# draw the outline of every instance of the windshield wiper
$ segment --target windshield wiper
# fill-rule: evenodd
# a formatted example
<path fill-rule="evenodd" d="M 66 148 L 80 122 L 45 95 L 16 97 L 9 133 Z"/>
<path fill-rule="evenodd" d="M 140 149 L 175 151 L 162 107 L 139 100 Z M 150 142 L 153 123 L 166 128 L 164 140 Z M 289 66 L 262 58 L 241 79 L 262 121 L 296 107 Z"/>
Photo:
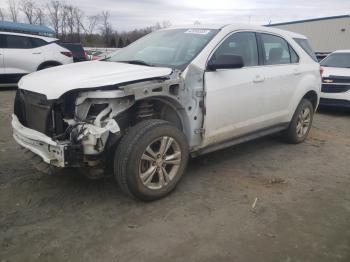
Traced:
<path fill-rule="evenodd" d="M 155 66 L 153 65 L 141 60 L 127 60 L 125 61 L 118 61 L 116 62 L 125 63 L 133 64 L 140 65 L 141 65 L 153 67 Z"/>

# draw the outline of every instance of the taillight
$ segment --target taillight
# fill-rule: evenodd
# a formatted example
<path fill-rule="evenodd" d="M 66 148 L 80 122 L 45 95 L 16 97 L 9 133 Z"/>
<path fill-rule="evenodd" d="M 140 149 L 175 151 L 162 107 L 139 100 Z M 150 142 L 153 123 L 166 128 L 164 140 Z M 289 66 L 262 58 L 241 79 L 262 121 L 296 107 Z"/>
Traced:
<path fill-rule="evenodd" d="M 85 52 L 84 51 L 84 56 L 86 60 L 89 60 L 88 54 Z"/>
<path fill-rule="evenodd" d="M 70 52 L 62 52 L 60 53 L 68 57 L 72 57 L 72 53 Z"/>
<path fill-rule="evenodd" d="M 324 72 L 324 68 L 322 67 L 320 67 L 320 74 L 322 78 Z"/>

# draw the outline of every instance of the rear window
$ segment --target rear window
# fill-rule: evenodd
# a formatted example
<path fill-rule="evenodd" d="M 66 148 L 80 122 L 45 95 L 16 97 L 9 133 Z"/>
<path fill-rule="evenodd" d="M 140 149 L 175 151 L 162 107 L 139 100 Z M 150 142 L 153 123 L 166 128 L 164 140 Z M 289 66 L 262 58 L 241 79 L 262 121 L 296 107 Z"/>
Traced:
<path fill-rule="evenodd" d="M 350 53 L 334 53 L 330 55 L 323 60 L 322 59 L 321 65 L 325 67 L 331 67 L 346 68 L 350 68 Z"/>
<path fill-rule="evenodd" d="M 315 61 L 318 62 L 317 58 L 312 48 L 307 39 L 294 38 L 294 39 L 305 52 Z"/>

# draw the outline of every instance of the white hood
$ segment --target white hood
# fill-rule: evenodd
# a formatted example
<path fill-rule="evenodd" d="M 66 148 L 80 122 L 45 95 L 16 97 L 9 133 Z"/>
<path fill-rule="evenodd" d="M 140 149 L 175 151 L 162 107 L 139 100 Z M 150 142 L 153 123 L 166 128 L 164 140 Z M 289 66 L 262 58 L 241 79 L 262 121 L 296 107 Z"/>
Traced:
<path fill-rule="evenodd" d="M 46 95 L 48 99 L 56 99 L 70 90 L 94 88 L 105 86 L 158 77 L 164 77 L 170 75 L 173 70 L 169 68 L 151 67 L 123 63 L 96 61 L 91 61 L 65 65 L 51 68 L 33 73 L 22 78 L 19 83 L 19 88 L 30 91 Z"/>
<path fill-rule="evenodd" d="M 350 77 L 350 69 L 348 68 L 343 68 L 327 67 L 323 67 L 324 71 L 323 73 L 323 77 L 335 76 L 339 76 Z"/>

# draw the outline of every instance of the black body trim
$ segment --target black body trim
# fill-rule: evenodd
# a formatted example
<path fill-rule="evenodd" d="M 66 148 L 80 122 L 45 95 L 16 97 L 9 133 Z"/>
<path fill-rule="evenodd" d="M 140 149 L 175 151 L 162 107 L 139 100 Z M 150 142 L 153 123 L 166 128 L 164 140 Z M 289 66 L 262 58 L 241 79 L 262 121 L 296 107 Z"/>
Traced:
<path fill-rule="evenodd" d="M 19 80 L 25 75 L 27 74 L 0 74 L 0 84 L 14 84 L 18 83 Z"/>
<path fill-rule="evenodd" d="M 252 132 L 248 134 L 237 137 L 212 145 L 209 146 L 194 152 L 191 154 L 193 157 L 208 153 L 219 150 L 239 144 L 243 143 L 262 137 L 279 132 L 288 128 L 289 124 L 290 123 L 282 123 L 271 127 Z"/>

